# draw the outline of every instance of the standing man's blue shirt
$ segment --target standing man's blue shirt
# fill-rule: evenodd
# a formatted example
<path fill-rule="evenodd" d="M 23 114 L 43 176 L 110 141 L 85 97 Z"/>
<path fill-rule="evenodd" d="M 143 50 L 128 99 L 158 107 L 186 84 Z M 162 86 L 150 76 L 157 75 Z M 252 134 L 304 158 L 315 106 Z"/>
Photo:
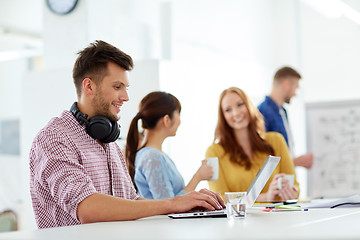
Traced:
<path fill-rule="evenodd" d="M 285 109 L 281 106 L 279 107 L 276 103 L 271 97 L 267 96 L 266 96 L 265 100 L 258 106 L 259 111 L 261 112 L 264 118 L 265 123 L 266 131 L 272 131 L 281 133 L 284 137 L 288 145 L 289 145 L 287 132 L 286 132 L 283 120 L 280 113 L 280 109 L 281 107 L 284 111 L 287 119 L 287 114 Z"/>

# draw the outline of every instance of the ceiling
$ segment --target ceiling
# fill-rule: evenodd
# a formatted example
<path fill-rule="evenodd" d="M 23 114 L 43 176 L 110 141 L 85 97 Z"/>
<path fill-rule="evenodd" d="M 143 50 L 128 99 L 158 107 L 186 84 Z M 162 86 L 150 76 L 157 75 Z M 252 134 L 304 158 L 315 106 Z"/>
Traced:
<path fill-rule="evenodd" d="M 43 9 L 46 5 L 45 0 L 0 0 L 0 54 L 11 51 L 35 50 L 35 52 L 42 51 L 42 46 L 43 42 L 42 38 L 43 20 Z M 342 0 L 342 2 L 350 6 L 360 14 L 360 1 L 356 0 Z M 325 2 L 333 0 L 316 0 Z M 220 4 L 223 4 L 222 0 Z M 0 62 L 1 60 L 1 55 L 0 56 Z"/>

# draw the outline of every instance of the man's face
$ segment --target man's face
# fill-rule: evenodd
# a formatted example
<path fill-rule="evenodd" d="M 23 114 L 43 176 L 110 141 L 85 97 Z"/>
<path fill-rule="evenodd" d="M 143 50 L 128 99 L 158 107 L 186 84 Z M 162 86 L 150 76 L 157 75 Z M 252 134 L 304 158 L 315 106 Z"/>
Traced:
<path fill-rule="evenodd" d="M 299 85 L 299 81 L 300 79 L 296 77 L 290 77 L 284 80 L 287 81 L 288 81 L 288 85 L 285 97 L 284 102 L 289 104 L 291 100 L 292 97 L 296 96 L 296 90 L 298 89 Z"/>
<path fill-rule="evenodd" d="M 96 87 L 96 91 L 93 99 L 92 100 L 92 106 L 94 110 L 95 115 L 99 115 L 104 116 L 114 122 L 119 120 L 120 107 L 124 104 L 123 103 L 129 100 L 127 89 L 129 85 L 128 74 L 126 70 L 115 64 L 109 61 L 108 66 L 108 72 L 101 82 Z"/>

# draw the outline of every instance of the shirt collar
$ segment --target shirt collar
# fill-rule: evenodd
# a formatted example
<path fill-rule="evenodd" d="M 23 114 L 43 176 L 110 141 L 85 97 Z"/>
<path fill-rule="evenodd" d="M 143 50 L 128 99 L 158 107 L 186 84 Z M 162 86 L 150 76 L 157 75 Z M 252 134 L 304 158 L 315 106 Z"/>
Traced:
<path fill-rule="evenodd" d="M 276 102 L 269 96 L 266 96 L 265 100 L 270 107 L 275 111 L 277 111 L 281 108 L 285 109 L 282 107 L 284 106 L 278 106 Z"/>
<path fill-rule="evenodd" d="M 72 130 L 80 133 L 84 132 L 88 137 L 96 142 L 96 140 L 91 137 L 86 131 L 86 124 L 80 125 L 80 124 L 72 113 L 68 110 L 64 110 L 60 116 L 60 117 L 65 119 L 71 123 L 70 128 Z M 103 147 L 106 148 L 111 143 L 103 143 Z"/>
<path fill-rule="evenodd" d="M 72 128 L 78 128 L 85 129 L 86 127 L 84 123 L 84 125 L 80 125 L 80 124 L 75 117 L 70 111 L 66 110 L 64 110 L 60 116 L 60 118 L 63 118 L 70 122 L 71 122 L 72 126 Z"/>

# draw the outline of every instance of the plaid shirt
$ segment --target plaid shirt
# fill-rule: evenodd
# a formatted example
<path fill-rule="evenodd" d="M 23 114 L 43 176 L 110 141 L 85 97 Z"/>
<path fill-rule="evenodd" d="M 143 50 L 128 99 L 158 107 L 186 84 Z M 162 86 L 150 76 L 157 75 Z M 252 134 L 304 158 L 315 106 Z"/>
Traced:
<path fill-rule="evenodd" d="M 81 126 L 69 111 L 64 111 L 60 117 L 52 119 L 38 134 L 35 138 L 30 153 L 30 188 L 34 212 L 37 224 L 39 228 L 43 228 L 63 226 L 81 224 L 77 217 L 77 208 L 79 203 L 87 197 L 95 193 L 100 193 L 114 196 L 126 199 L 137 199 L 138 196 L 130 178 L 122 152 L 116 143 L 105 143 L 103 147 L 86 133 L 85 126 Z"/>

